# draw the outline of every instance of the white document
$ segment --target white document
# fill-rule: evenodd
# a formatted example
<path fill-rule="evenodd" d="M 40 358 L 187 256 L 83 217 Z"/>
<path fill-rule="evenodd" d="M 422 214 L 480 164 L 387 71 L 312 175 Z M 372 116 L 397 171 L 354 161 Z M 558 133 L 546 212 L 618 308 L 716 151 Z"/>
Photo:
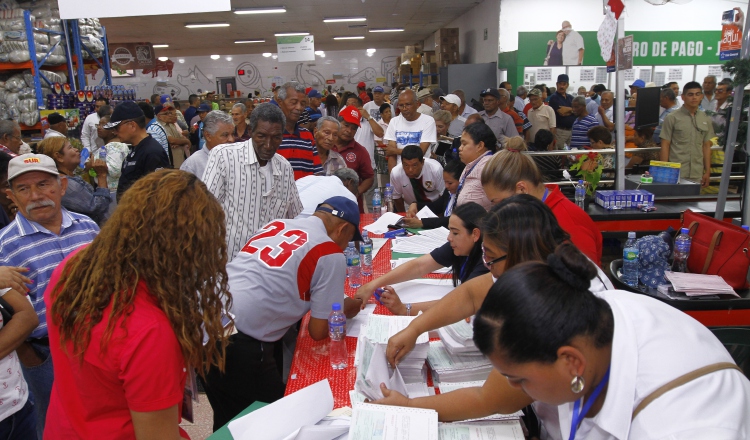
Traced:
<path fill-rule="evenodd" d="M 382 345 L 366 341 L 366 345 L 363 349 L 363 357 L 357 373 L 357 379 L 355 385 L 355 390 L 372 400 L 382 399 L 384 397 L 380 389 L 380 384 L 384 384 L 390 389 L 397 391 L 403 395 L 409 396 L 406 387 L 398 368 L 391 370 L 389 367 L 385 357 L 385 352 Z"/>
<path fill-rule="evenodd" d="M 355 317 L 347 320 L 346 325 L 346 337 L 358 337 L 361 332 L 361 327 L 367 323 L 369 316 L 373 314 L 377 305 L 375 304 L 367 304 L 364 309 L 359 312 Z"/>
<path fill-rule="evenodd" d="M 229 423 L 228 427 L 234 439 L 239 440 L 283 440 L 304 426 L 316 424 L 333 410 L 334 402 L 329 380 L 325 379 Z"/>
<path fill-rule="evenodd" d="M 402 258 L 391 260 L 391 268 L 392 270 L 399 266 L 404 264 L 419 257 L 414 257 L 412 258 Z M 430 273 L 437 274 L 447 274 L 451 272 L 451 267 L 443 267 Z"/>
<path fill-rule="evenodd" d="M 447 228 L 442 227 L 436 229 L 420 231 L 418 235 L 393 239 L 392 246 L 392 251 L 397 252 L 421 255 L 426 254 L 446 243 L 449 232 Z"/>
<path fill-rule="evenodd" d="M 364 335 L 368 339 L 373 342 L 378 344 L 387 345 L 388 339 L 408 326 L 416 316 L 398 316 L 376 315 L 372 314 L 369 318 Z M 416 339 L 416 345 L 429 343 L 429 339 L 427 333 L 423 333 Z"/>
<path fill-rule="evenodd" d="M 382 214 L 380 218 L 375 222 L 362 228 L 370 232 L 376 234 L 383 234 L 388 232 L 388 225 L 395 224 L 404 216 L 391 212 L 387 212 Z"/>
<path fill-rule="evenodd" d="M 665 278 L 672 283 L 673 289 L 677 292 L 683 292 L 688 296 L 700 296 L 722 294 L 728 294 L 737 297 L 739 297 L 732 287 L 720 276 L 716 275 L 712 275 L 685 273 L 665 271 Z"/>
<path fill-rule="evenodd" d="M 439 217 L 426 206 L 425 206 L 417 213 L 416 217 L 420 219 L 421 220 L 427 218 L 435 218 Z"/>
<path fill-rule="evenodd" d="M 462 423 L 442 423 L 439 427 L 439 440 L 484 440 L 488 439 L 497 440 L 522 440 L 525 438 L 519 420 L 511 421 L 480 422 Z"/>
<path fill-rule="evenodd" d="M 438 300 L 442 298 L 454 289 L 451 279 L 424 279 L 412 280 L 400 283 L 393 284 L 391 287 L 396 291 L 402 303 L 415 303 Z"/>
<path fill-rule="evenodd" d="M 339 424 L 337 425 L 313 425 L 303 426 L 294 437 L 289 437 L 289 440 L 334 440 L 347 434 L 351 424 Z"/>
<path fill-rule="evenodd" d="M 382 238 L 371 238 L 371 239 L 373 243 L 373 247 L 372 260 L 374 261 L 377 256 L 379 252 L 388 241 L 388 239 Z"/>
<path fill-rule="evenodd" d="M 438 440 L 438 416 L 436 411 L 422 409 L 369 404 L 363 403 L 356 406 L 353 411 L 352 422 L 349 433 L 349 440 L 388 440 L 392 439 L 405 440 Z"/>

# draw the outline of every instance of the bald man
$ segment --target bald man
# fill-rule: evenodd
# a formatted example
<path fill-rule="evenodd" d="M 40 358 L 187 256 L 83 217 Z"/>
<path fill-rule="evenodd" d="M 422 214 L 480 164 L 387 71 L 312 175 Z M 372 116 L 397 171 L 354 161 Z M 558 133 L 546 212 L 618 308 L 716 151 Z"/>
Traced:
<path fill-rule="evenodd" d="M 563 65 L 582 65 L 584 54 L 584 41 L 582 37 L 578 32 L 574 31 L 570 22 L 564 21 L 562 24 L 562 29 L 566 36 L 563 45 L 562 53 Z"/>

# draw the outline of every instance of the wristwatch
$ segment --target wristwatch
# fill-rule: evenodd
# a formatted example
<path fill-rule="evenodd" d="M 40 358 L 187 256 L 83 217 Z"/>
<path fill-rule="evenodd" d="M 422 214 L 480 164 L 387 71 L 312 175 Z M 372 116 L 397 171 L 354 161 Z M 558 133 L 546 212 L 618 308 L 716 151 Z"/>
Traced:
<path fill-rule="evenodd" d="M 411 316 L 411 311 L 412 305 L 411 303 L 407 303 L 406 306 L 406 316 Z"/>

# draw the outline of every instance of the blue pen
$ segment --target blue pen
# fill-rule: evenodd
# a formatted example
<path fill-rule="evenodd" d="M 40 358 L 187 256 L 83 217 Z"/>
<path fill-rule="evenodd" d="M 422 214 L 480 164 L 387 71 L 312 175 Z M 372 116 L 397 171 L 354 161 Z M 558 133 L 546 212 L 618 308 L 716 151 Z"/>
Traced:
<path fill-rule="evenodd" d="M 378 288 L 374 291 L 374 295 L 377 301 L 382 305 L 381 298 L 381 296 L 384 291 L 384 289 L 382 288 Z"/>
<path fill-rule="evenodd" d="M 385 233 L 384 236 L 386 238 L 394 238 L 398 236 L 403 236 L 407 234 L 407 233 L 406 229 L 401 229 L 393 230 Z"/>

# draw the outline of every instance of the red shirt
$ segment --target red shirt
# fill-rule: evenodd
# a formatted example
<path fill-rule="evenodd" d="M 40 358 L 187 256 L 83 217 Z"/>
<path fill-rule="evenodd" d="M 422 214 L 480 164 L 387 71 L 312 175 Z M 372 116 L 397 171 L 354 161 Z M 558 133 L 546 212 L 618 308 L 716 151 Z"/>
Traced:
<path fill-rule="evenodd" d="M 64 353 L 60 344 L 60 333 L 52 318 L 48 320 L 49 339 L 55 377 L 46 419 L 45 440 L 66 439 L 134 439 L 135 435 L 130 411 L 147 412 L 162 410 L 177 405 L 180 414 L 186 378 L 186 365 L 176 336 L 165 314 L 143 281 L 138 284 L 131 314 L 119 320 L 105 352 L 101 352 L 100 344 L 111 310 L 111 305 L 104 310 L 102 320 L 93 327 L 90 340 L 82 364 L 77 357 L 71 357 L 72 344 L 68 344 Z M 55 269 L 44 297 L 47 310 L 52 310 L 52 289 L 57 283 L 66 262 L 78 252 L 73 252 Z M 180 428 L 180 436 L 189 440 L 188 435 Z M 181 422 L 178 414 L 176 425 Z"/>
<path fill-rule="evenodd" d="M 363 105 L 371 101 L 368 94 L 364 91 L 362 91 L 361 93 L 360 91 L 359 97 L 362 101 Z"/>
<path fill-rule="evenodd" d="M 353 140 L 344 146 L 337 145 L 335 149 L 344 159 L 348 168 L 355 170 L 359 178 L 360 183 L 363 181 L 374 177 L 374 171 L 372 167 L 371 158 L 367 150 L 360 144 Z M 362 194 L 358 198 L 358 203 L 360 208 L 360 212 L 364 212 L 362 201 Z"/>
<path fill-rule="evenodd" d="M 594 262 L 597 266 L 601 267 L 602 243 L 602 235 L 588 214 L 562 194 L 557 185 L 550 184 L 545 186 L 549 191 L 544 203 L 552 210 L 560 226 L 564 230 L 570 235 L 572 243 L 584 254 Z"/>
<path fill-rule="evenodd" d="M 512 117 L 514 121 L 514 123 L 519 135 L 523 136 L 523 129 L 524 121 L 517 112 L 513 110 L 512 106 L 509 106 L 502 110 L 505 113 Z"/>

